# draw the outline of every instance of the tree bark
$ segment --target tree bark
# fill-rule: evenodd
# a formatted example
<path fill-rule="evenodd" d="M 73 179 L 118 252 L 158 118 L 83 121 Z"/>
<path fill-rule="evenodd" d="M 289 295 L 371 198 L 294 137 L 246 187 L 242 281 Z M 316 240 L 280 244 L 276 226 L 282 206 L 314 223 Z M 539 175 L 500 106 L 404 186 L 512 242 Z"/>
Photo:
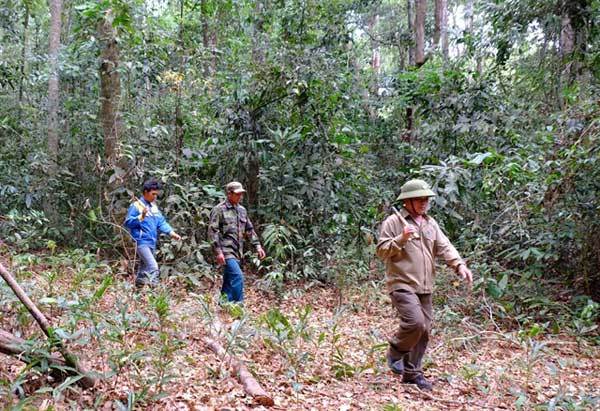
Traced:
<path fill-rule="evenodd" d="M 103 130 L 105 155 L 105 161 L 111 166 L 115 165 L 120 156 L 119 146 L 120 138 L 120 117 L 119 113 L 120 95 L 120 78 L 118 70 L 119 62 L 119 52 L 116 37 L 116 32 L 112 25 L 113 20 L 112 11 L 109 9 L 104 17 L 99 24 L 98 30 L 100 39 L 103 44 L 103 48 L 101 54 L 100 77 L 101 86 L 100 95 L 100 101 L 101 105 L 100 114 L 100 118 Z"/>
<path fill-rule="evenodd" d="M 23 27 L 22 47 L 21 54 L 20 73 L 19 86 L 19 120 L 21 116 L 21 107 L 23 100 L 23 86 L 24 80 L 26 76 L 27 58 L 27 52 L 28 34 L 30 13 L 29 6 L 25 1 L 24 5 L 25 7 L 25 11 Z"/>
<path fill-rule="evenodd" d="M 274 406 L 274 401 L 271 396 L 267 393 L 253 376 L 247 369 L 243 363 L 234 356 L 226 351 L 218 341 L 218 334 L 215 330 L 221 330 L 222 326 L 219 320 L 215 317 L 213 322 L 213 326 L 209 328 L 210 337 L 203 338 L 208 348 L 218 356 L 220 360 L 229 364 L 233 372 L 243 386 L 246 393 L 250 395 L 259 404 L 265 406 Z"/>
<path fill-rule="evenodd" d="M 414 8 L 414 0 L 407 0 L 407 24 L 409 32 L 413 41 L 408 50 L 409 67 L 412 68 L 416 65 L 416 20 Z M 412 106 L 408 106 L 405 111 L 406 115 L 406 129 L 403 135 L 401 136 L 401 140 L 411 142 L 414 138 L 414 125 L 413 127 L 414 120 L 413 115 L 414 115 Z M 420 2 L 425 0 L 416 0 Z"/>
<path fill-rule="evenodd" d="M 416 0 L 415 15 L 415 63 L 418 68 L 425 63 L 425 55 L 424 51 L 425 39 L 425 21 L 427 8 L 427 4 L 426 0 Z"/>
<path fill-rule="evenodd" d="M 473 13 L 473 4 L 474 0 L 467 0 L 465 6 L 464 12 L 465 28 L 464 35 L 469 37 L 472 35 L 474 18 Z M 464 43 L 466 44 L 464 51 L 466 55 L 467 51 L 468 44 L 471 44 L 470 40 Z"/>
<path fill-rule="evenodd" d="M 183 139 L 184 135 L 183 128 L 183 118 L 181 108 L 184 68 L 185 59 L 184 40 L 183 36 L 184 32 L 183 17 L 184 19 L 184 0 L 180 0 L 180 7 L 179 36 L 178 40 L 179 46 L 180 62 L 178 71 L 181 79 L 176 84 L 176 93 L 175 120 L 176 154 L 176 168 L 178 168 L 183 146 Z"/>
<path fill-rule="evenodd" d="M 434 48 L 440 47 L 439 46 L 441 35 L 441 22 L 442 6 L 441 4 L 443 0 L 435 0 L 434 9 L 434 25 L 433 40 L 433 44 Z"/>
<path fill-rule="evenodd" d="M 274 401 L 247 369 L 244 364 L 232 355 L 227 353 L 225 349 L 216 341 L 209 338 L 205 338 L 205 342 L 209 349 L 215 353 L 224 362 L 229 363 L 233 372 L 236 376 L 243 387 L 245 392 L 251 396 L 259 404 L 265 406 L 274 406 Z"/>
<path fill-rule="evenodd" d="M 375 39 L 373 35 L 371 35 L 371 67 L 375 76 L 379 76 L 380 72 L 381 62 L 381 58 L 379 44 Z M 368 28 L 370 33 L 372 33 L 379 20 L 379 15 L 376 14 L 369 19 Z"/>
<path fill-rule="evenodd" d="M 441 46 L 442 55 L 444 61 L 448 61 L 448 38 L 447 19 L 448 15 L 447 4 L 447 0 L 435 0 L 435 17 L 434 40 L 434 45 L 436 48 Z"/>
<path fill-rule="evenodd" d="M 414 36 L 415 31 L 414 26 L 415 28 L 414 19 L 414 0 L 407 0 L 407 22 L 408 30 L 411 36 L 412 41 L 410 46 L 408 50 L 408 63 L 411 68 L 415 65 L 415 34 Z"/>
<path fill-rule="evenodd" d="M 571 19 L 568 14 L 564 14 L 561 19 L 561 26 L 560 39 L 559 43 L 561 56 L 563 59 L 569 57 L 573 53 L 575 44 L 575 35 L 574 30 L 571 23 Z"/>
<path fill-rule="evenodd" d="M 48 120 L 47 125 L 48 129 L 47 140 L 48 154 L 52 164 L 52 173 L 55 173 L 58 165 L 59 139 L 59 117 L 58 119 L 60 101 L 59 100 L 59 62 L 58 62 L 60 47 L 61 19 L 62 15 L 62 0 L 50 0 L 50 22 L 49 45 L 49 70 L 48 93 Z"/>
<path fill-rule="evenodd" d="M 83 387 L 90 388 L 95 384 L 95 380 L 87 374 L 87 371 L 78 364 L 77 358 L 68 351 L 60 339 L 54 334 L 54 330 L 44 315 L 31 300 L 28 296 L 16 281 L 10 272 L 0 262 L 0 274 L 19 299 L 34 318 L 44 333 L 55 345 L 61 353 L 67 365 L 75 370 L 79 374 L 84 377 L 80 380 Z"/>

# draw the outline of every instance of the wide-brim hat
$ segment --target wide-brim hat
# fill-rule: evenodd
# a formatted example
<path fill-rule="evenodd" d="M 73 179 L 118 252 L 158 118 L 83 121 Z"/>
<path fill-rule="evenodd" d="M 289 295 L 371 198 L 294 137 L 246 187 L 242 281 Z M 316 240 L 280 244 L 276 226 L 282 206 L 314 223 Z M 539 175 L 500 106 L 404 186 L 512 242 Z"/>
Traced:
<path fill-rule="evenodd" d="M 398 200 L 403 200 L 412 198 L 427 197 L 432 197 L 436 194 L 432 191 L 427 182 L 419 179 L 413 179 L 405 183 L 401 188 L 401 192 L 397 199 Z"/>

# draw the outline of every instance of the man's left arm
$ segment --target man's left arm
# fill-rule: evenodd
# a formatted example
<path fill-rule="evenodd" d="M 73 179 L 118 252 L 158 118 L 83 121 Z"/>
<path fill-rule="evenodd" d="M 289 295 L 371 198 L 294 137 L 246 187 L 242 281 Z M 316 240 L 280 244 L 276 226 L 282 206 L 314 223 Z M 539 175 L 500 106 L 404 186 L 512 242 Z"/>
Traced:
<path fill-rule="evenodd" d="M 260 243 L 259 237 L 258 236 L 249 217 L 247 215 L 245 228 L 245 232 L 249 239 L 251 243 L 255 248 L 258 255 L 259 259 L 265 258 L 266 254 Z"/>
<path fill-rule="evenodd" d="M 158 224 L 158 230 L 162 233 L 169 235 L 172 238 L 177 240 L 181 240 L 181 236 L 175 232 L 173 228 L 167 222 L 165 217 L 161 214 L 160 213 Z"/>
<path fill-rule="evenodd" d="M 472 281 L 472 273 L 456 249 L 447 237 L 436 224 L 436 246 L 435 248 L 437 257 L 443 258 L 448 266 L 452 268 L 461 278 L 471 283 Z"/>

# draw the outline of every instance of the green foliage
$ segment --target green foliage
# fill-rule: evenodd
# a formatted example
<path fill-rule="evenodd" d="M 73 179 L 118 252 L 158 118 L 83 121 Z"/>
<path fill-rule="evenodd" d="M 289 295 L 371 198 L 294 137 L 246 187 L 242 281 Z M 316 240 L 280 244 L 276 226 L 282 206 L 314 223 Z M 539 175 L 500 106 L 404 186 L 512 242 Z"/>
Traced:
<path fill-rule="evenodd" d="M 477 2 L 473 28 L 451 27 L 451 56 L 446 61 L 433 46 L 427 62 L 420 67 L 408 67 L 413 35 L 407 27 L 405 2 L 367 2 L 354 0 L 263 2 L 250 1 L 150 2 L 115 0 L 71 2 L 65 5 L 60 62 L 60 159 L 56 169 L 47 156 L 46 127 L 48 13 L 45 1 L 7 2 L 0 7 L 0 238 L 21 253 L 12 258 L 28 288 L 34 265 L 48 261 L 39 303 L 53 312 L 69 312 L 69 321 L 55 332 L 78 342 L 77 321 L 88 321 L 93 335 L 109 347 L 110 374 L 118 378 L 124 368 L 142 369 L 155 355 L 154 374 L 147 380 L 139 372 L 136 384 L 117 405 L 124 409 L 142 407 L 161 392 L 172 374 L 172 356 L 181 343 L 164 331 L 170 320 L 170 294 L 158 289 L 149 299 L 152 312 L 128 312 L 135 300 L 117 301 L 114 317 L 106 318 L 90 310 L 114 288 L 118 269 L 95 259 L 125 259 L 130 246 L 121 227 L 125 211 L 145 179 L 155 176 L 165 184 L 160 207 L 184 241 L 161 240 L 158 253 L 164 277 L 175 277 L 191 290 L 216 281 L 206 231 L 210 209 L 224 198 L 223 184 L 240 179 L 248 190 L 245 203 L 267 250 L 268 258 L 256 264 L 262 283 L 282 296 L 294 280 L 316 280 L 337 286 L 340 307 L 347 288 L 381 272 L 372 261 L 378 228 L 404 180 L 416 176 L 429 180 L 438 194 L 431 211 L 477 273 L 473 291 L 482 298 L 492 326 L 521 329 L 519 344 L 529 352 L 528 372 L 544 352 L 536 340 L 541 334 L 567 332 L 597 342 L 600 249 L 598 84 L 598 0 L 559 1 L 505 0 Z M 118 35 L 121 127 L 118 165 L 105 164 L 98 65 L 103 45 L 96 28 L 110 9 Z M 278 349 L 291 366 L 292 380 L 299 384 L 302 361 L 310 359 L 302 344 L 312 341 L 309 308 L 289 316 L 275 309 L 259 320 L 266 343 Z M 243 348 L 248 315 L 240 306 L 224 307 L 237 322 L 228 335 L 231 350 Z M 336 377 L 349 379 L 366 367 L 348 362 L 341 344 L 330 352 Z M 152 334 L 155 352 L 126 342 L 129 334 L 156 321 L 161 329 Z M 56 285 L 62 269 L 72 274 L 73 288 L 95 282 L 90 295 L 64 295 Z M 462 308 L 475 317 L 475 309 L 465 297 L 457 307 L 442 309 L 444 322 L 458 324 Z M 561 40 L 563 17 L 570 17 L 575 43 L 569 54 Z M 557 396 L 551 406 L 579 407 L 566 394 Z M 25 327 L 32 322 L 25 309 L 14 308 L 18 323 Z M 1 287 L 0 302 L 15 306 L 15 299 Z M 516 406 L 527 407 L 528 396 L 519 391 Z M 478 369 L 466 367 L 464 377 L 479 378 Z M 379 69 L 370 64 L 376 50 L 382 63 Z"/>

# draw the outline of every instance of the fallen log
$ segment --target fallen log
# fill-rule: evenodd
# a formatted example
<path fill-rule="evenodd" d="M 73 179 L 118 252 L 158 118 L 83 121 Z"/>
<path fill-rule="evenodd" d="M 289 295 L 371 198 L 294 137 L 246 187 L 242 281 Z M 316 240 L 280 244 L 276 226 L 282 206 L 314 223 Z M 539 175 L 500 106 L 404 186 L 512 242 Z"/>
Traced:
<path fill-rule="evenodd" d="M 210 330 L 211 337 L 204 338 L 204 341 L 208 348 L 212 351 L 224 362 L 229 364 L 234 374 L 242 385 L 245 392 L 249 395 L 259 404 L 265 406 L 274 406 L 274 401 L 272 398 L 262 387 L 254 377 L 247 369 L 244 364 L 233 355 L 227 352 L 217 340 L 218 337 L 211 327 Z M 221 329 L 221 326 L 217 319 L 215 327 L 217 329 Z"/>
<path fill-rule="evenodd" d="M 224 362 L 229 363 L 234 373 L 243 387 L 246 393 L 253 397 L 254 400 L 259 404 L 265 406 L 274 406 L 274 401 L 247 369 L 243 363 L 225 350 L 220 343 L 210 338 L 205 338 L 204 340 L 206 345 Z"/>
<path fill-rule="evenodd" d="M 31 365 L 41 365 L 43 360 L 46 360 L 48 365 L 48 370 L 51 376 L 61 381 L 67 378 L 68 374 L 64 371 L 66 366 L 65 361 L 57 355 L 53 354 L 49 356 L 41 353 L 38 355 L 34 352 L 26 341 L 10 333 L 0 329 L 0 353 L 13 357 L 26 364 Z"/>
<path fill-rule="evenodd" d="M 83 376 L 77 383 L 84 388 L 89 388 L 93 387 L 95 383 L 95 379 L 89 375 L 85 369 L 79 364 L 77 358 L 68 351 L 62 341 L 55 335 L 54 330 L 44 315 L 32 301 L 16 281 L 10 272 L 0 262 L 0 275 L 3 278 L 34 318 L 42 330 L 57 348 L 63 357 L 67 366 L 72 368 L 77 374 Z"/>

